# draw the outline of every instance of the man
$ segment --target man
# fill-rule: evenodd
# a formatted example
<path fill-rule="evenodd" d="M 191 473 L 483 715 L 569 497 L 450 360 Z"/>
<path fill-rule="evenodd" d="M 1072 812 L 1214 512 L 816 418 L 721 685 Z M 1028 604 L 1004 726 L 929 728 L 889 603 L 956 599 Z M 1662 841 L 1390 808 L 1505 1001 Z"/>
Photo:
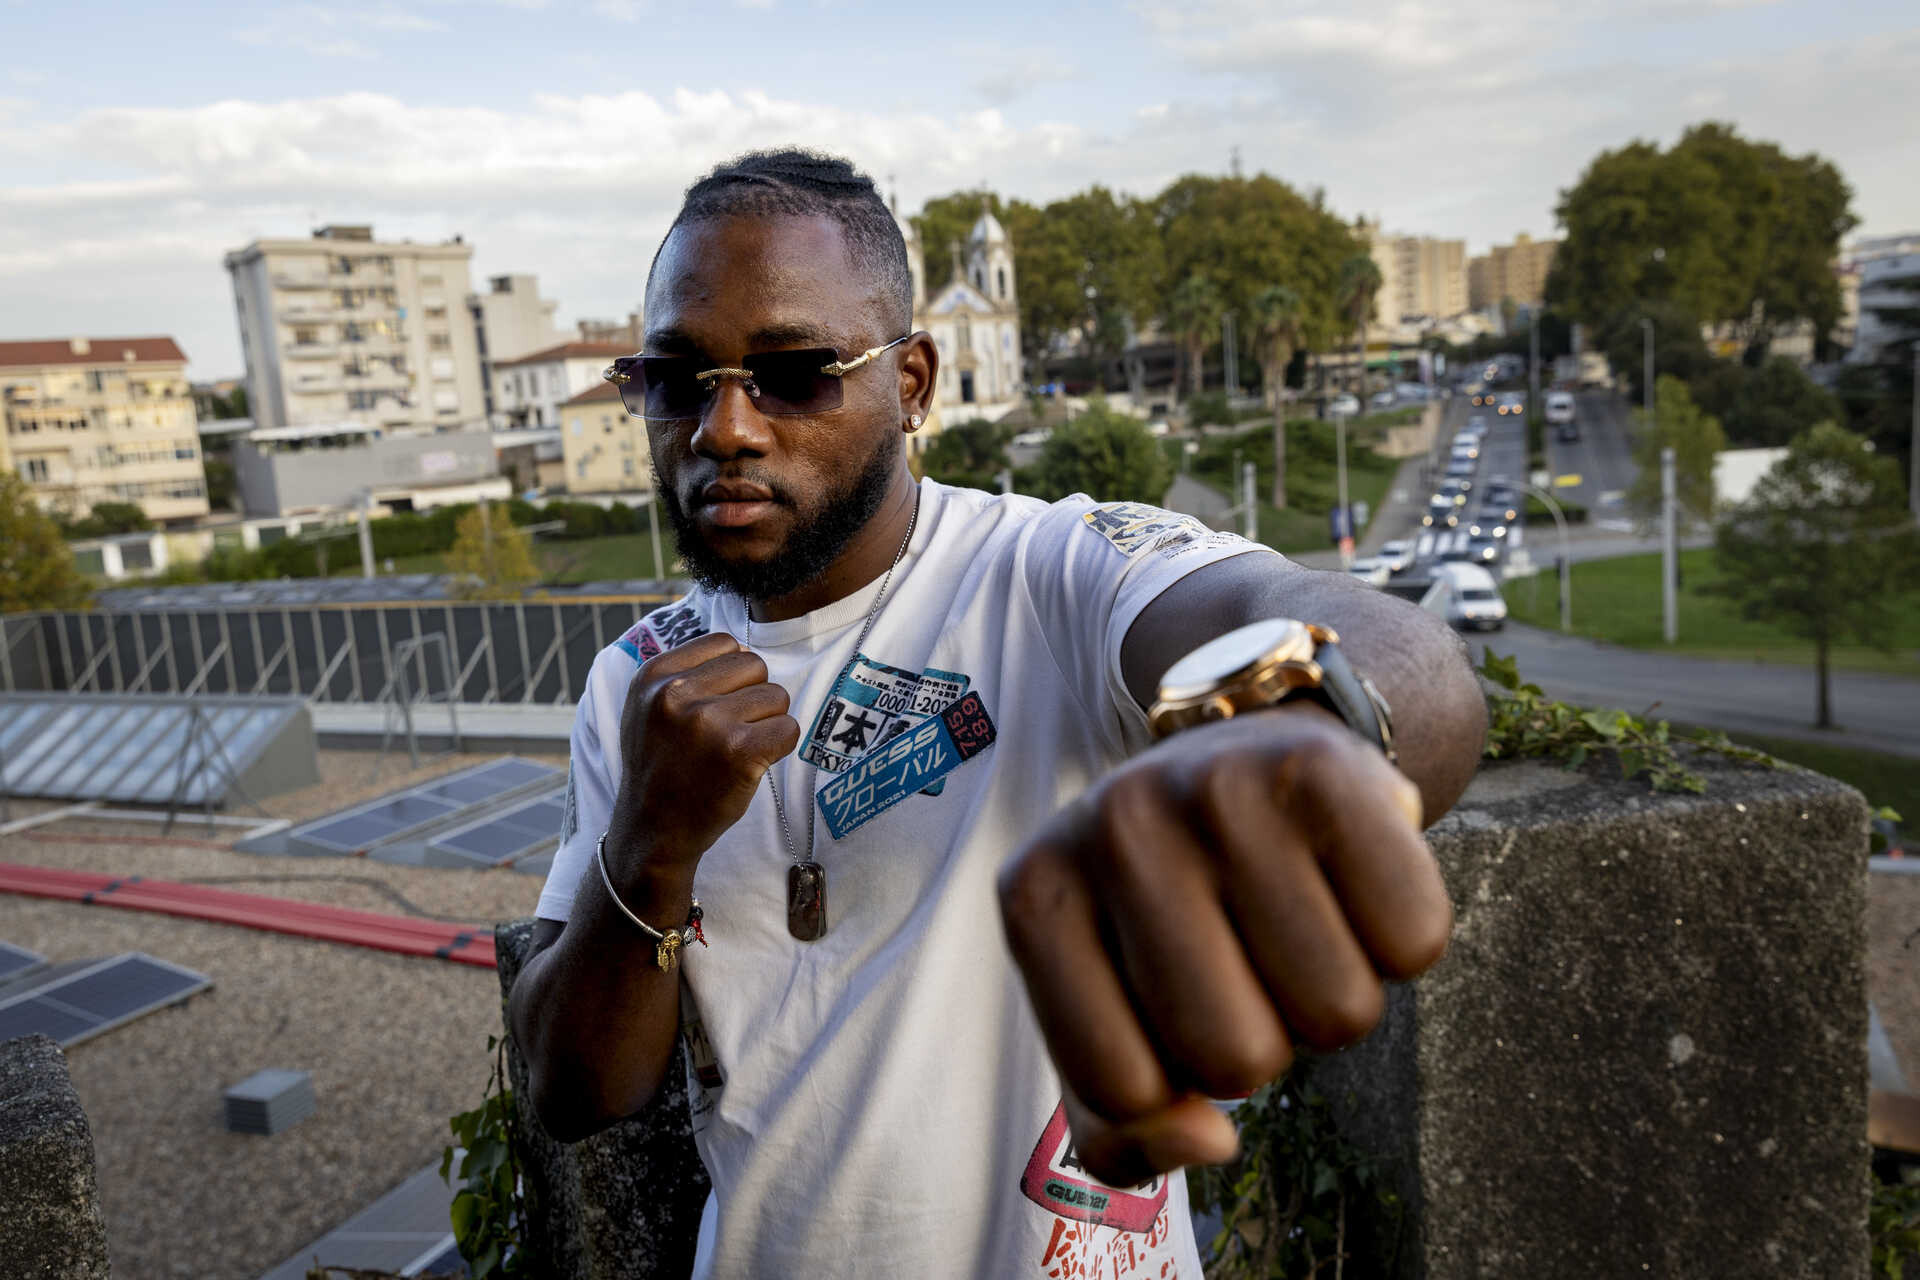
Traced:
<path fill-rule="evenodd" d="M 1453 634 L 1424 612 L 1155 508 L 1073 499 L 1053 505 L 912 481 L 901 447 L 933 401 L 939 353 L 911 324 L 911 281 L 899 229 L 869 181 L 839 160 L 788 151 L 747 156 L 693 185 L 648 277 L 646 351 L 608 371 L 647 426 L 659 494 L 698 589 L 647 618 L 597 658 L 575 723 L 568 827 L 539 906 L 535 950 L 512 994 L 510 1015 L 541 1120 L 559 1138 L 580 1138 L 645 1106 L 684 1035 L 696 1142 L 713 1181 L 695 1267 L 697 1276 L 1200 1276 L 1180 1168 L 1234 1155 L 1232 1123 L 1207 1099 L 1245 1093 L 1285 1071 L 1295 1042 L 1331 1047 L 1366 1034 L 1382 1009 L 1382 979 L 1415 975 L 1443 952 L 1452 914 L 1418 822 L 1447 810 L 1476 768 L 1485 709 Z M 1147 716 L 1164 672 L 1203 643 L 1275 617 L 1333 628 L 1315 659 L 1369 677 L 1389 705 L 1399 772 L 1388 762 L 1385 705 L 1322 693 L 1185 729 L 1152 746 Z M 1161 707 L 1166 724 L 1216 713 L 1221 699 L 1204 682 L 1197 697 Z"/>

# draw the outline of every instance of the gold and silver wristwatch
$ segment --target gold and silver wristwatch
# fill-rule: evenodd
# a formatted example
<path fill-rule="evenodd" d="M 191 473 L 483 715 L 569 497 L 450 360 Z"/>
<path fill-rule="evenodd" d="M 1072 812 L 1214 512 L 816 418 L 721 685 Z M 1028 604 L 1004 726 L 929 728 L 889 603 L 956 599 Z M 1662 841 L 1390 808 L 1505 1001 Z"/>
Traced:
<path fill-rule="evenodd" d="M 1338 636 L 1332 629 L 1291 619 L 1269 619 L 1247 625 L 1205 643 L 1175 663 L 1161 679 L 1157 699 L 1149 712 L 1149 725 L 1156 739 L 1202 723 L 1299 699 L 1314 701 L 1335 713 L 1360 736 L 1380 748 L 1390 762 L 1396 759 L 1389 706 L 1372 683 L 1355 671 L 1338 648 Z"/>

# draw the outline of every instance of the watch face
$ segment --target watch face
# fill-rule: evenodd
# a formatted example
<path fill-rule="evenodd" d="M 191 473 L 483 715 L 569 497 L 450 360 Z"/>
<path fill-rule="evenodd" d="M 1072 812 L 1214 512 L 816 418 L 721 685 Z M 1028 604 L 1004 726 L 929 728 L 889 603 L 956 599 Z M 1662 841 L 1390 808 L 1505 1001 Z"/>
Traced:
<path fill-rule="evenodd" d="M 1170 701 L 1203 695 L 1265 661 L 1311 658 L 1316 646 L 1304 623 L 1291 619 L 1269 619 L 1247 625 L 1207 642 L 1175 663 L 1161 679 L 1159 693 L 1161 700 Z"/>

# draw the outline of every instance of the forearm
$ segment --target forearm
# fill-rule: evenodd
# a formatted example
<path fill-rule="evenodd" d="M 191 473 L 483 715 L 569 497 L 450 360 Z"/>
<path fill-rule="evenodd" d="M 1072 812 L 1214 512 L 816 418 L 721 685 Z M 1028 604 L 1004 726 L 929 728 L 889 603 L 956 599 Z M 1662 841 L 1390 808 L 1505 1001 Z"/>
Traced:
<path fill-rule="evenodd" d="M 1268 556 L 1243 555 L 1190 575 L 1161 595 L 1136 619 L 1122 650 L 1127 687 L 1144 708 L 1151 703 L 1160 678 L 1172 662 L 1209 639 L 1261 618 L 1288 617 L 1332 627 L 1352 668 L 1372 681 L 1391 707 L 1399 768 L 1421 791 L 1425 822 L 1435 822 L 1459 798 L 1478 767 L 1486 730 L 1486 709 L 1462 641 L 1442 619 L 1398 598 L 1353 583 L 1342 574 L 1308 570 Z"/>
<path fill-rule="evenodd" d="M 590 871 L 582 880 L 570 920 L 552 945 L 534 955 L 518 978 L 509 999 L 509 1019 L 529 1073 L 533 1106 L 551 1135 L 562 1141 L 576 1141 L 644 1108 L 663 1083 L 679 1028 L 679 973 L 658 968 L 655 941 L 636 928 L 610 900 L 597 873 Z M 639 877 L 622 896 L 639 917 L 659 925 L 684 919 L 691 894 L 690 874 L 674 873 Z"/>

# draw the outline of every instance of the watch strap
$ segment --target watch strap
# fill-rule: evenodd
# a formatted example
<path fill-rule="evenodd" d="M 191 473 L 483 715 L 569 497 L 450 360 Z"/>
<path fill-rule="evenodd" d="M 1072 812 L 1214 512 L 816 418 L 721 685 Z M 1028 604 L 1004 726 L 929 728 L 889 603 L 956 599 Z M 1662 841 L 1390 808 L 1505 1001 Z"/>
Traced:
<path fill-rule="evenodd" d="M 1299 698 L 1317 701 L 1338 716 L 1359 735 L 1375 745 L 1392 761 L 1396 758 L 1389 714 L 1384 700 L 1365 678 L 1357 673 L 1335 643 L 1322 643 L 1316 648 L 1314 659 L 1321 669 L 1322 677 L 1318 686 L 1300 688 L 1281 700 L 1280 704 Z"/>

